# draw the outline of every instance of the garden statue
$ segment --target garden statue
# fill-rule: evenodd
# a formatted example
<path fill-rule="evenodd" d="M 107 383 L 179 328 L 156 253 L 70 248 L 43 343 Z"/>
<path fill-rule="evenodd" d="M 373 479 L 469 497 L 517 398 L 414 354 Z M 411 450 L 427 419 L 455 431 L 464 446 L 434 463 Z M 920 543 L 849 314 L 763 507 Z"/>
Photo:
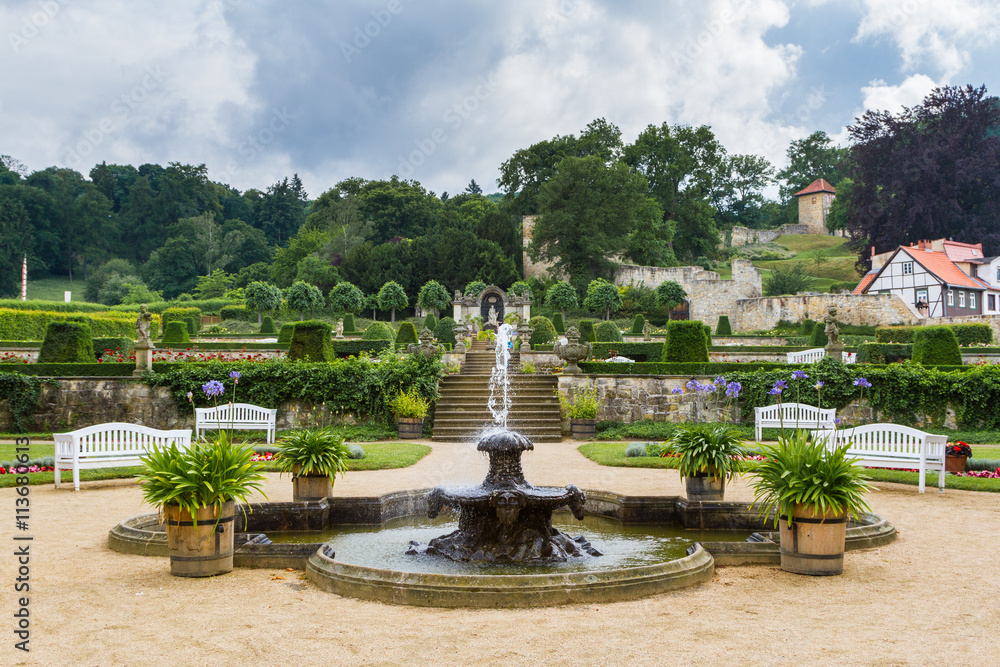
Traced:
<path fill-rule="evenodd" d="M 518 330 L 518 335 L 522 345 L 526 350 L 530 350 L 530 340 L 534 332 L 535 328 L 527 325 L 528 324 L 522 324 Z"/>
<path fill-rule="evenodd" d="M 152 316 L 149 312 L 146 304 L 142 304 L 138 316 L 135 327 L 137 336 L 136 346 L 150 346 L 151 342 L 150 331 Z"/>
<path fill-rule="evenodd" d="M 831 306 L 825 319 L 826 324 L 825 331 L 828 341 L 825 347 L 826 356 L 835 359 L 839 361 L 843 359 L 843 343 L 839 341 L 840 331 L 836 321 L 837 307 Z"/>
<path fill-rule="evenodd" d="M 644 341 L 651 341 L 652 334 L 653 328 L 649 321 L 645 321 L 643 325 L 642 332 Z"/>
<path fill-rule="evenodd" d="M 567 331 L 565 337 L 560 339 L 554 346 L 553 351 L 558 357 L 566 362 L 566 366 L 563 373 L 569 375 L 581 374 L 582 371 L 577 364 L 578 361 L 585 359 L 591 354 L 591 346 L 589 342 L 579 342 L 580 332 L 576 327 L 570 327 Z"/>
<path fill-rule="evenodd" d="M 337 323 L 336 328 L 336 339 L 344 339 L 343 331 L 344 327 L 343 318 L 340 318 Z"/>
<path fill-rule="evenodd" d="M 499 326 L 498 317 L 498 313 L 495 307 L 492 304 L 489 309 L 488 314 L 487 325 L 491 326 L 495 329 Z"/>
<path fill-rule="evenodd" d="M 444 352 L 444 346 L 436 344 L 433 333 L 427 327 L 423 328 L 418 336 L 420 344 L 410 343 L 405 351 L 410 354 L 420 354 L 426 358 L 431 359 Z"/>

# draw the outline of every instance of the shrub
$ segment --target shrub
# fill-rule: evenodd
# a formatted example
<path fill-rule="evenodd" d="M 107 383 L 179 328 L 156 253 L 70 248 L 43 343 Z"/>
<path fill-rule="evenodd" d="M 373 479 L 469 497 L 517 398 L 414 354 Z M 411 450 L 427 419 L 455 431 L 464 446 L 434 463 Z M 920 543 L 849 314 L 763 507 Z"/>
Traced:
<path fill-rule="evenodd" d="M 888 364 L 895 363 L 912 358 L 912 346 L 908 344 L 880 343 L 864 342 L 858 348 L 857 363 Z"/>
<path fill-rule="evenodd" d="M 592 387 L 576 390 L 570 389 L 568 396 L 559 395 L 560 406 L 564 417 L 572 420 L 583 419 L 596 419 L 600 409 L 600 404 L 598 400 L 596 387 Z"/>
<path fill-rule="evenodd" d="M 96 358 L 100 359 L 106 350 L 114 351 L 119 350 L 126 356 L 130 354 L 134 349 L 134 340 L 124 337 L 107 337 L 105 338 L 93 338 L 92 341 L 93 350 Z"/>
<path fill-rule="evenodd" d="M 812 348 L 825 347 L 829 340 L 825 330 L 825 324 L 821 322 L 816 322 L 811 333 L 809 343 Z"/>
<path fill-rule="evenodd" d="M 91 329 L 88 324 L 77 322 L 53 322 L 48 325 L 45 336 L 39 352 L 38 363 L 80 363 L 95 362 L 96 358 L 94 354 Z"/>
<path fill-rule="evenodd" d="M 228 320 L 251 321 L 253 316 L 251 312 L 244 306 L 240 305 L 239 306 L 232 305 L 228 306 L 223 306 L 220 310 L 220 318 L 223 320 Z"/>
<path fill-rule="evenodd" d="M 838 281 L 831 284 L 829 288 L 829 293 L 833 294 L 842 293 L 852 293 L 859 283 L 855 281 Z"/>
<path fill-rule="evenodd" d="M 443 317 L 438 322 L 433 331 L 439 343 L 451 345 L 453 347 L 458 343 L 455 335 L 454 330 L 457 325 L 456 321 L 452 318 L 448 317 Z"/>
<path fill-rule="evenodd" d="M 530 339 L 529 344 L 533 346 L 538 345 L 544 345 L 552 342 L 556 335 L 556 331 L 551 321 L 547 318 L 541 316 L 537 316 L 529 319 L 528 326 L 534 329 Z"/>
<path fill-rule="evenodd" d="M 657 342 L 598 342 L 592 344 L 592 359 L 603 359 L 608 357 L 611 350 L 617 351 L 620 355 L 637 362 L 659 362 L 662 356 L 663 348 L 663 343 Z"/>
<path fill-rule="evenodd" d="M 290 343 L 292 339 L 295 326 L 293 323 L 285 323 L 280 329 L 278 335 L 278 344 Z"/>
<path fill-rule="evenodd" d="M 435 331 L 437 324 L 438 320 L 433 313 L 429 313 L 426 317 L 423 324 L 423 328 L 429 329 L 431 332 Z"/>
<path fill-rule="evenodd" d="M 626 446 L 625 456 L 629 458 L 636 457 L 642 457 L 647 456 L 646 443 L 634 442 Z"/>
<path fill-rule="evenodd" d="M 719 317 L 719 319 L 716 328 L 715 334 L 719 336 L 728 336 L 732 335 L 732 330 L 729 318 L 726 314 Z"/>
<path fill-rule="evenodd" d="M 344 328 L 344 333 L 356 333 L 356 327 L 353 313 L 348 312 L 345 313 L 343 318 Z"/>
<path fill-rule="evenodd" d="M 406 392 L 400 390 L 394 398 L 389 401 L 389 410 L 399 418 L 424 419 L 428 413 L 429 405 L 429 401 L 418 393 L 415 387 L 411 387 Z"/>
<path fill-rule="evenodd" d="M 579 340 L 592 343 L 597 341 L 593 320 L 587 319 L 582 319 L 579 323 L 579 329 L 581 336 Z"/>
<path fill-rule="evenodd" d="M 814 320 L 807 318 L 802 321 L 799 327 L 799 334 L 802 336 L 811 336 L 812 333 L 815 327 L 816 322 Z"/>
<path fill-rule="evenodd" d="M 710 326 L 706 324 L 703 327 L 707 346 L 710 347 L 712 346 L 712 331 Z"/>
<path fill-rule="evenodd" d="M 178 321 L 186 324 L 186 319 L 190 317 L 201 318 L 201 312 L 199 308 L 195 307 L 172 307 L 164 310 L 161 315 L 161 331 L 165 334 L 167 322 Z"/>
<path fill-rule="evenodd" d="M 922 328 L 915 332 L 912 353 L 913 361 L 924 365 L 962 365 L 962 360 L 957 338 L 951 328 L 943 326 L 931 326 Z"/>
<path fill-rule="evenodd" d="M 190 343 L 190 337 L 188 333 L 187 325 L 182 321 L 171 321 L 166 324 L 166 328 L 162 340 L 163 343 L 175 344 L 186 343 Z"/>
<path fill-rule="evenodd" d="M 333 360 L 334 356 L 331 338 L 332 328 L 328 323 L 316 320 L 299 321 L 294 328 L 287 358 L 292 361 L 300 361 L 321 362 Z"/>
<path fill-rule="evenodd" d="M 189 335 L 194 335 L 198 333 L 199 328 L 195 317 L 189 317 L 185 319 L 188 330 Z"/>
<path fill-rule="evenodd" d="M 0 340 L 43 340 L 49 323 L 56 321 L 68 321 L 89 323 L 93 335 L 101 337 L 114 337 L 125 336 L 135 338 L 136 311 L 128 312 L 91 312 L 87 314 L 71 314 L 67 312 L 26 310 L 18 308 L 5 308 L 0 308 Z M 153 326 L 158 327 L 157 315 L 153 317 Z"/>
<path fill-rule="evenodd" d="M 641 314 L 636 314 L 633 323 L 631 333 L 633 335 L 642 335 L 645 322 L 645 317 Z"/>
<path fill-rule="evenodd" d="M 409 344 L 416 344 L 418 340 L 416 330 L 414 324 L 411 322 L 401 322 L 395 341 L 395 345 L 396 349 L 405 351 Z"/>
<path fill-rule="evenodd" d="M 362 446 L 357 444 L 351 444 L 348 448 L 348 455 L 350 459 L 357 460 L 365 458 L 366 454 Z"/>
<path fill-rule="evenodd" d="M 260 334 L 273 334 L 277 333 L 273 319 L 269 316 L 264 316 L 259 331 Z"/>
<path fill-rule="evenodd" d="M 992 328 L 986 324 L 954 324 L 945 326 L 953 331 L 961 347 L 976 344 L 988 344 L 993 341 Z M 892 326 L 890 327 L 878 327 L 875 331 L 876 340 L 881 343 L 913 343 L 915 334 L 925 327 L 907 326 Z"/>
<path fill-rule="evenodd" d="M 608 321 L 599 323 L 595 329 L 595 334 L 598 342 L 619 342 L 623 341 L 621 333 L 617 325 L 612 322 Z"/>
<path fill-rule="evenodd" d="M 396 331 L 387 323 L 375 321 L 365 331 L 362 336 L 362 340 L 384 340 L 394 344 L 396 337 Z"/>
<path fill-rule="evenodd" d="M 768 277 L 764 280 L 763 289 L 764 296 L 794 295 L 807 289 L 812 280 L 805 274 L 803 265 L 799 263 L 788 269 L 774 269 Z"/>
<path fill-rule="evenodd" d="M 667 362 L 708 362 L 708 349 L 703 322 L 695 320 L 674 320 L 667 323 L 667 336 L 664 344 L 662 361 Z"/>
<path fill-rule="evenodd" d="M 390 343 L 384 340 L 370 340 L 368 341 L 355 339 L 347 340 L 335 340 L 331 342 L 333 353 L 339 358 L 346 358 L 352 356 L 358 356 L 364 352 L 371 356 L 376 356 L 384 350 L 389 349 Z"/>
<path fill-rule="evenodd" d="M 557 334 L 561 335 L 565 334 L 565 329 L 566 329 L 562 313 L 557 312 L 553 316 L 551 321 L 555 330 Z"/>

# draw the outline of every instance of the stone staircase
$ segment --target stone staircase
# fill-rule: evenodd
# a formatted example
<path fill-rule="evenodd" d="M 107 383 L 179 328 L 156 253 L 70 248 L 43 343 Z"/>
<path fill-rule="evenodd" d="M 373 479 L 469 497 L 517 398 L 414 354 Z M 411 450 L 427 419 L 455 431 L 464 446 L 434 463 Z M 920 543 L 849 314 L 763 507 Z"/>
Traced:
<path fill-rule="evenodd" d="M 490 395 L 489 382 L 496 357 L 485 341 L 475 341 L 466 356 L 461 373 L 444 377 L 439 386 L 441 396 L 435 411 L 433 441 L 460 441 L 472 439 L 478 431 L 493 420 L 487 404 Z M 557 380 L 554 376 L 540 375 L 524 375 L 515 371 L 519 366 L 519 355 L 515 352 L 511 356 L 508 368 L 515 370 L 511 374 L 511 406 L 508 416 L 508 427 L 525 435 L 535 442 L 558 442 L 562 440 L 559 406 L 556 394 Z"/>

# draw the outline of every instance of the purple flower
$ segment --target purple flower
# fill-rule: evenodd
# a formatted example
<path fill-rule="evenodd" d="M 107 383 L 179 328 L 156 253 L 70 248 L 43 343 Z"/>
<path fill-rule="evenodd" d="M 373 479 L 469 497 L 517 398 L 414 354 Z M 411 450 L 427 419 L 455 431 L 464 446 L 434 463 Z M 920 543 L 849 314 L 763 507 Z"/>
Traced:
<path fill-rule="evenodd" d="M 238 383 L 238 381 L 241 376 L 240 372 L 234 370 L 229 372 L 229 377 L 234 380 L 234 382 Z"/>
<path fill-rule="evenodd" d="M 186 395 L 189 402 L 193 402 L 193 394 L 190 390 Z"/>
<path fill-rule="evenodd" d="M 774 387 L 777 388 L 783 389 L 787 387 L 787 382 L 783 380 L 777 380 L 775 383 Z"/>
<path fill-rule="evenodd" d="M 820 381 L 816 381 L 818 382 L 813 386 L 818 390 L 819 390 L 823 387 L 825 383 L 821 380 Z"/>
<path fill-rule="evenodd" d="M 708 393 L 714 393 L 717 387 L 713 384 L 705 384 L 699 386 L 699 390 Z"/>
<path fill-rule="evenodd" d="M 857 386 L 862 388 L 868 388 L 872 387 L 871 383 L 867 379 L 860 377 L 853 381 L 854 386 Z"/>
<path fill-rule="evenodd" d="M 683 393 L 683 389 L 679 387 L 676 387 L 671 390 L 671 394 L 681 394 Z"/>
<path fill-rule="evenodd" d="M 208 397 L 216 397 L 222 395 L 225 391 L 223 384 L 217 380 L 212 380 L 202 386 L 202 389 Z"/>
<path fill-rule="evenodd" d="M 718 376 L 715 381 L 716 386 L 717 385 L 723 386 L 727 385 L 725 380 L 722 376 Z"/>
<path fill-rule="evenodd" d="M 726 396 L 733 398 L 738 398 L 739 395 L 742 388 L 741 383 L 734 381 L 729 383 L 726 387 Z"/>
<path fill-rule="evenodd" d="M 696 379 L 691 379 L 685 385 L 688 390 L 697 391 L 700 385 Z"/>
<path fill-rule="evenodd" d="M 841 423 L 841 418 L 837 417 L 836 419 L 835 417 L 835 424 L 838 425 Z"/>
<path fill-rule="evenodd" d="M 767 392 L 769 396 L 770 395 L 777 396 L 782 394 L 782 388 L 776 386 Z"/>
<path fill-rule="evenodd" d="M 793 379 L 798 380 L 807 379 L 808 375 L 804 371 L 800 370 L 796 370 L 792 372 Z"/>

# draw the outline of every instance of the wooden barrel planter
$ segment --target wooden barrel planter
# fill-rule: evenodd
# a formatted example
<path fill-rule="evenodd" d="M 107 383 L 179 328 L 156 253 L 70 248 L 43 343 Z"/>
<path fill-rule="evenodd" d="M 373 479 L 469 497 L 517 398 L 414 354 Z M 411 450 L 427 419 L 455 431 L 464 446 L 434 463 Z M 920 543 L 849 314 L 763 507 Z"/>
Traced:
<path fill-rule="evenodd" d="M 571 434 L 574 439 L 590 439 L 596 437 L 596 419 L 571 419 Z"/>
<path fill-rule="evenodd" d="M 799 574 L 822 576 L 842 574 L 846 537 L 847 515 L 836 515 L 832 513 L 816 514 L 814 506 L 794 505 L 792 513 L 792 523 L 790 527 L 786 516 L 779 516 L 781 568 L 786 571 Z"/>
<path fill-rule="evenodd" d="M 704 473 L 700 473 L 693 476 L 689 476 L 685 477 L 685 482 L 686 494 L 689 500 L 702 502 L 711 501 L 715 501 L 720 502 L 724 500 L 725 481 L 725 477 L 713 477 Z"/>
<path fill-rule="evenodd" d="M 945 461 L 945 472 L 964 472 L 967 464 L 967 456 L 957 456 L 947 455 Z"/>
<path fill-rule="evenodd" d="M 233 568 L 234 538 L 234 502 L 230 501 L 222 505 L 221 511 L 214 506 L 197 509 L 194 519 L 198 520 L 196 527 L 189 512 L 175 505 L 164 505 L 163 511 L 172 575 L 186 577 L 206 577 L 230 572 Z"/>
<path fill-rule="evenodd" d="M 417 439 L 422 437 L 423 427 L 423 418 L 398 418 L 398 435 L 400 439 Z"/>
<path fill-rule="evenodd" d="M 293 466 L 293 475 L 292 479 L 293 489 L 293 502 L 300 502 L 317 501 L 329 497 L 332 493 L 332 483 L 330 479 L 327 475 L 316 474 L 300 475 L 298 473 L 300 466 Z"/>

